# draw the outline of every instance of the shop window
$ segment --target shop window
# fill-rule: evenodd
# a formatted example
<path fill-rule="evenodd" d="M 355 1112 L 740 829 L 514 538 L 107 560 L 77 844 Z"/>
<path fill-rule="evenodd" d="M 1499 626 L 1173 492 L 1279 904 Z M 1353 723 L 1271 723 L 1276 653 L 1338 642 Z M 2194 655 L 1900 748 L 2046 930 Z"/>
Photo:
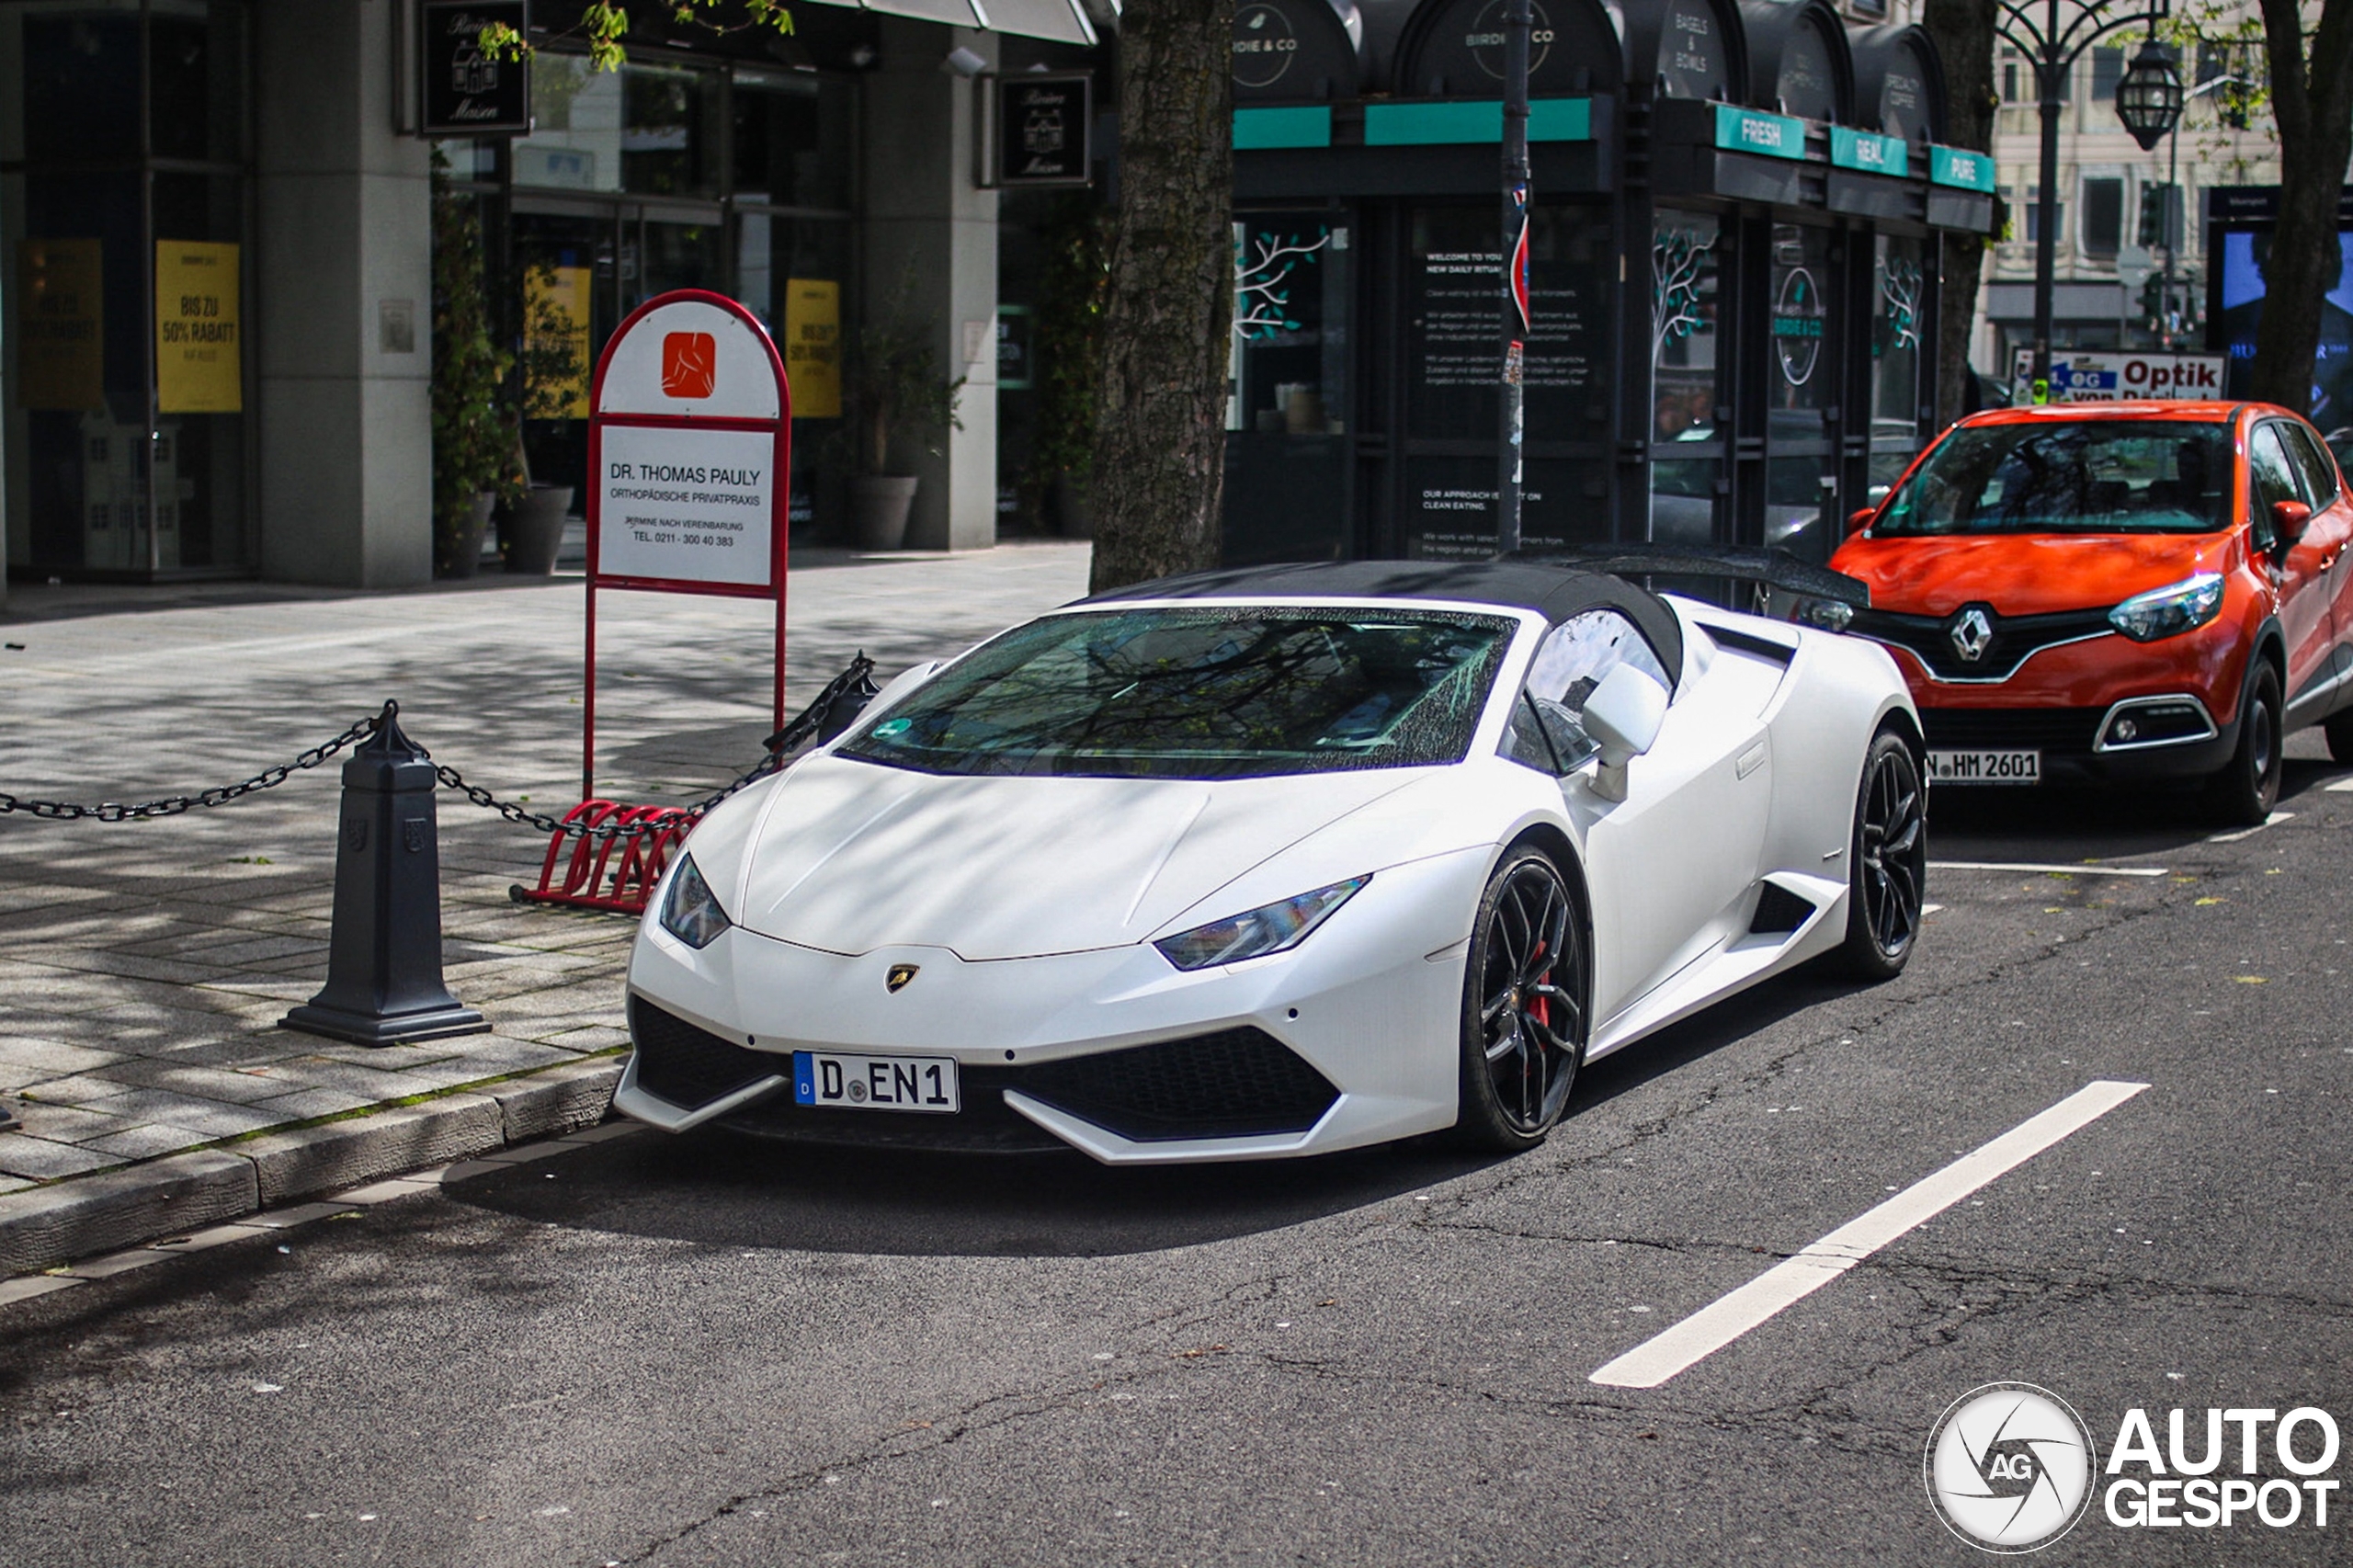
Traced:
<path fill-rule="evenodd" d="M 734 82 L 733 141 L 735 193 L 739 200 L 779 206 L 841 210 L 850 208 L 852 84 L 807 74 L 777 75 L 739 73 Z"/>
<path fill-rule="evenodd" d="M 680 68 L 631 65 L 622 70 L 624 119 L 621 131 L 622 188 L 638 194 L 712 196 L 718 189 L 719 81 L 712 73 Z"/>
<path fill-rule="evenodd" d="M 1874 242 L 1874 291 L 1871 347 L 1870 500 L 1877 501 L 1901 473 L 1919 446 L 1922 354 L 1922 335 L 1928 326 L 1922 314 L 1927 278 L 1922 240 L 1881 234 Z"/>
<path fill-rule="evenodd" d="M 237 6 L 199 5 L 154 9 L 151 26 L 149 50 L 151 130 L 153 155 L 179 159 L 233 162 L 244 156 L 242 12 Z"/>
<path fill-rule="evenodd" d="M 1841 352 L 1829 302 L 1838 296 L 1833 232 L 1810 225 L 1777 224 L 1773 231 L 1768 320 L 1767 462 L 1764 543 L 1816 562 L 1825 559 L 1833 539 L 1826 514 L 1835 492 L 1837 471 L 1831 426 L 1836 403 Z"/>
<path fill-rule="evenodd" d="M 1336 554 L 1347 528 L 1349 430 L 1354 267 L 1353 226 L 1329 213 L 1252 213 L 1233 222 L 1234 290 L 1227 417 L 1229 492 L 1225 554 L 1230 562 L 1327 557 Z"/>
<path fill-rule="evenodd" d="M 38 12 L 7 19 L 21 27 L 21 154 L 31 161 L 139 157 L 141 57 L 140 19 L 135 11 L 95 5 L 68 10 Z"/>
<path fill-rule="evenodd" d="M 2123 180 L 2114 177 L 2085 178 L 2082 183 L 2083 216 L 2082 244 L 2085 254 L 2091 256 L 2113 257 L 2121 244 L 2123 201 Z"/>
<path fill-rule="evenodd" d="M 1661 210 L 1654 221 L 1652 263 L 1652 366 L 1654 444 L 1651 464 L 1650 533 L 1654 540 L 1689 544 L 1711 543 L 1717 535 L 1718 482 L 1723 473 L 1718 415 L 1718 364 L 1722 232 L 1712 215 Z"/>

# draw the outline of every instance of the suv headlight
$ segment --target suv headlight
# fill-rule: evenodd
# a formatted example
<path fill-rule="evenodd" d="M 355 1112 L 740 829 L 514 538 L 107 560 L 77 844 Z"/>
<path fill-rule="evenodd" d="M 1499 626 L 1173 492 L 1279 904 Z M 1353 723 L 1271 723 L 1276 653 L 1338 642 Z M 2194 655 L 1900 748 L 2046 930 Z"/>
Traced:
<path fill-rule="evenodd" d="M 1179 971 L 1189 971 L 1282 952 L 1302 942 L 1321 923 L 1371 880 L 1369 873 L 1158 940 L 1153 945 Z"/>
<path fill-rule="evenodd" d="M 2107 619 L 2116 630 L 2134 641 L 2145 642 L 2188 631 L 2213 620 L 2219 613 L 2223 597 L 2223 578 L 2215 573 L 2201 573 L 2177 583 L 2132 597 L 2112 608 Z"/>
<path fill-rule="evenodd" d="M 728 928 L 732 923 L 707 885 L 690 856 L 683 859 L 671 879 L 658 915 L 662 928 L 690 948 L 700 950 Z"/>

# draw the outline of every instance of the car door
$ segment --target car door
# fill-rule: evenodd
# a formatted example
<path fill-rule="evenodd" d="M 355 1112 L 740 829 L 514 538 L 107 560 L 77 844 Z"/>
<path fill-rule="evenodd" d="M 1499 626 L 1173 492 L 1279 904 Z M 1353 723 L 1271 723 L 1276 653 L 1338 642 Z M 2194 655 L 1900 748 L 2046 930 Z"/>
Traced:
<path fill-rule="evenodd" d="M 2328 542 L 2326 523 L 2316 511 L 2311 527 L 2287 550 L 2273 547 L 2266 563 L 2279 597 L 2278 614 L 2288 653 L 2287 699 L 2291 708 L 2298 699 L 2326 681 L 2334 666 L 2334 619 L 2327 592 L 2327 571 L 2343 541 Z M 2297 438 L 2291 425 L 2274 419 L 2260 422 L 2250 436 L 2248 449 L 2250 499 L 2254 539 L 2271 539 L 2270 509 L 2280 501 L 2310 502 L 2299 463 L 2290 455 L 2290 442 Z"/>
<path fill-rule="evenodd" d="M 1722 941 L 1754 882 L 1772 796 L 1769 749 L 1761 715 L 1781 671 L 1728 654 L 1694 634 L 1687 642 L 1685 666 L 1655 743 L 1630 766 L 1627 800 L 1606 801 L 1578 784 L 1563 781 L 1564 806 L 1585 824 L 1586 865 L 1595 928 L 1594 1017 L 1605 1023 Z M 1546 715 L 1562 733 L 1540 756 L 1564 752 L 1560 771 L 1574 775 L 1591 754 L 1576 752 L 1575 717 L 1595 683 L 1620 663 L 1633 662 L 1665 685 L 1663 667 L 1631 622 L 1611 610 L 1595 610 L 1568 619 L 1552 631 L 1533 662 L 1519 705 L 1526 736 Z M 1506 747 L 1523 762 L 1540 754 L 1517 736 Z"/>
<path fill-rule="evenodd" d="M 2282 425 L 2288 451 L 2296 462 L 2314 515 L 2301 546 L 2310 545 L 2321 551 L 2324 578 L 2318 588 L 2328 605 L 2332 656 L 2320 679 L 2310 713 L 2294 715 L 2294 722 L 2321 717 L 2338 705 L 2349 669 L 2353 669 L 2353 498 L 2347 494 L 2336 461 L 2312 428 L 2300 423 Z"/>

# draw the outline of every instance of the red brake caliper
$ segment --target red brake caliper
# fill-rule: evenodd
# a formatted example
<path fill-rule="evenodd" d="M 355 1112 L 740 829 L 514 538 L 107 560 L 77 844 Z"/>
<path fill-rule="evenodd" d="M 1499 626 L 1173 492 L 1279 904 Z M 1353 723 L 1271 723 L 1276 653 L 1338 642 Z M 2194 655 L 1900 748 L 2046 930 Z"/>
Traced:
<path fill-rule="evenodd" d="M 1549 1029 L 1549 999 L 1541 995 L 1534 997 L 1529 1012 L 1536 1021 Z M 1549 969 L 1538 976 L 1537 984 L 1549 983 Z M 1546 945 L 1540 941 L 1535 956 L 1541 958 L 1545 951 Z"/>

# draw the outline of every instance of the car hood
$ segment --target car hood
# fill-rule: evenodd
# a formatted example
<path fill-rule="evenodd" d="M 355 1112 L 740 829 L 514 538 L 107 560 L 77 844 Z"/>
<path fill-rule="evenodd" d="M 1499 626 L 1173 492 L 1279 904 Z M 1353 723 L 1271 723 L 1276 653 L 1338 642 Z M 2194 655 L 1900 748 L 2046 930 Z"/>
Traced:
<path fill-rule="evenodd" d="M 943 947 L 970 960 L 1041 956 L 1136 943 L 1267 858 L 1426 775 L 1426 770 L 1372 770 L 1219 781 L 937 776 L 821 756 L 797 766 L 778 786 L 750 849 L 733 918 L 751 932 L 853 956 L 899 944 Z M 1243 912 L 1213 909 L 1203 919 Z"/>
<path fill-rule="evenodd" d="M 1869 585 L 1874 610 L 1943 616 L 1969 603 L 1985 603 L 2006 617 L 2109 607 L 2135 594 L 2174 583 L 2200 571 L 2225 571 L 2232 536 L 2135 534 L 2083 536 L 2013 535 L 1849 540 L 1834 556 L 1831 566 Z"/>

